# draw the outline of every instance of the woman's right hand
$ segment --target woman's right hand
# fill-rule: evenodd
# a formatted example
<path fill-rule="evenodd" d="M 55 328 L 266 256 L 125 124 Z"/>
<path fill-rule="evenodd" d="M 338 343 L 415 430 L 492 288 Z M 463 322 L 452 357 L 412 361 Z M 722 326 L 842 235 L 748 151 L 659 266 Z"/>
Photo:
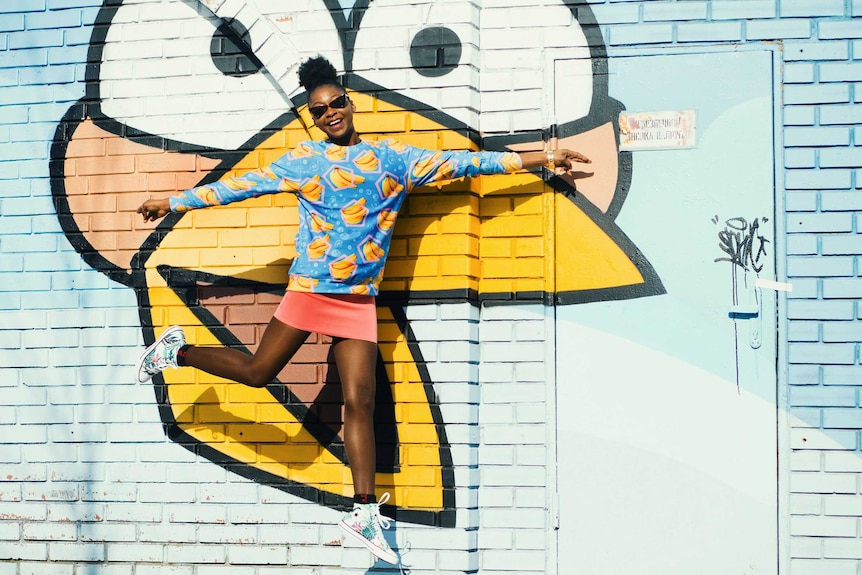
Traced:
<path fill-rule="evenodd" d="M 144 222 L 155 221 L 165 216 L 171 212 L 169 200 L 168 198 L 158 200 L 152 199 L 146 201 L 137 209 L 137 213 L 142 214 Z"/>

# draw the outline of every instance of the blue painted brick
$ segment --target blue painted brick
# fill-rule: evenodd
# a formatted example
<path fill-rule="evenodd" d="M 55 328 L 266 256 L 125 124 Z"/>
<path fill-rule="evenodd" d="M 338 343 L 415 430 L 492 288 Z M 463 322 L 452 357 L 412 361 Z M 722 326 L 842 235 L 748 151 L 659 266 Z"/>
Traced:
<path fill-rule="evenodd" d="M 38 68 L 24 68 L 19 71 L 19 80 L 21 84 L 32 85 L 48 84 L 53 85 L 58 84 L 71 83 L 75 81 L 75 68 L 70 66 L 46 66 Z"/>
<path fill-rule="evenodd" d="M 829 429 L 862 429 L 862 409 L 854 408 L 832 408 L 823 410 L 823 427 Z"/>
<path fill-rule="evenodd" d="M 823 341 L 832 343 L 835 342 L 858 342 L 862 341 L 862 322 L 855 321 L 853 322 L 826 322 L 823 326 Z"/>
<path fill-rule="evenodd" d="M 53 10 L 71 8 L 83 8 L 92 7 L 93 3 L 89 0 L 48 0 L 47 8 Z"/>
<path fill-rule="evenodd" d="M 862 385 L 862 366 L 827 366 L 823 368 L 823 383 L 826 385 Z"/>
<path fill-rule="evenodd" d="M 840 104 L 850 102 L 850 91 L 848 85 L 831 83 L 829 84 L 792 84 L 784 86 L 784 101 L 786 105 L 801 104 Z"/>
<path fill-rule="evenodd" d="M 821 40 L 834 39 L 847 39 L 862 38 L 862 21 L 856 20 L 825 20 L 818 23 L 818 35 Z"/>
<path fill-rule="evenodd" d="M 136 303 L 134 294 L 131 290 L 119 289 L 112 289 L 108 290 L 90 290 L 81 292 L 81 307 L 86 308 L 130 307 Z"/>
<path fill-rule="evenodd" d="M 14 255 L 10 254 L 4 254 L 0 259 L 0 271 L 23 271 L 23 264 L 24 256 L 19 254 Z"/>
<path fill-rule="evenodd" d="M 784 126 L 814 126 L 816 123 L 816 112 L 817 108 L 814 106 L 797 106 L 787 105 L 783 109 Z"/>
<path fill-rule="evenodd" d="M 602 5 L 596 5 L 592 6 L 592 10 L 596 18 L 596 20 L 604 25 L 613 24 L 618 24 L 635 23 L 639 22 L 639 7 L 635 4 L 604 4 Z"/>
<path fill-rule="evenodd" d="M 0 291 L 36 291 L 40 292 L 45 291 L 50 291 L 51 287 L 51 274 L 44 272 L 12 273 L 13 272 L 5 273 L 0 273 Z"/>
<path fill-rule="evenodd" d="M 63 30 L 41 30 L 37 31 L 14 32 L 9 34 L 8 46 L 9 50 L 22 49 L 55 47 L 63 45 Z"/>
<path fill-rule="evenodd" d="M 21 31 L 25 29 L 24 22 L 26 17 L 22 14 L 2 14 L 0 17 L 0 32 L 6 32 Z"/>
<path fill-rule="evenodd" d="M 16 0 L 13 2 L 6 2 L 3 8 L 5 12 L 31 12 L 44 11 L 46 7 L 45 0 Z"/>
<path fill-rule="evenodd" d="M 793 342 L 818 342 L 820 339 L 820 324 L 817 322 L 802 322 L 797 321 L 793 322 L 790 322 L 787 332 L 788 341 Z"/>
<path fill-rule="evenodd" d="M 847 192 L 825 191 L 821 195 L 821 209 L 824 211 L 862 211 L 862 192 L 856 191 Z"/>
<path fill-rule="evenodd" d="M 792 282 L 792 286 L 793 290 L 787 296 L 788 300 L 803 300 L 814 299 L 819 296 L 819 283 L 821 280 L 814 278 L 804 279 L 806 278 L 795 278 Z"/>
<path fill-rule="evenodd" d="M 82 15 L 80 10 L 53 10 L 44 12 L 35 12 L 26 14 L 25 21 L 26 28 L 30 30 L 67 28 L 72 27 L 80 27 L 82 23 L 81 19 Z"/>
<path fill-rule="evenodd" d="M 788 383 L 791 385 L 817 385 L 820 383 L 820 379 L 821 367 L 812 365 L 790 365 L 788 369 Z"/>
<path fill-rule="evenodd" d="M 811 24 L 808 20 L 799 19 L 795 20 L 756 20 L 745 23 L 745 34 L 747 39 L 752 40 L 804 39 L 810 38 L 812 34 Z"/>
<path fill-rule="evenodd" d="M 789 234 L 799 233 L 829 233 L 852 232 L 853 228 L 852 214 L 839 212 L 831 213 L 796 213 L 788 214 L 787 218 L 786 229 Z"/>
<path fill-rule="evenodd" d="M 809 147 L 816 146 L 846 146 L 850 145 L 850 129 L 846 127 L 791 127 L 784 130 L 784 146 L 796 146 Z"/>
<path fill-rule="evenodd" d="M 785 196 L 785 209 L 789 212 L 812 212 L 817 210 L 817 194 L 814 192 L 798 191 L 788 191 Z"/>
<path fill-rule="evenodd" d="M 844 167 L 851 168 L 862 166 L 862 147 L 838 147 L 834 148 L 826 148 L 820 151 L 820 168 L 840 168 Z"/>
<path fill-rule="evenodd" d="M 853 302 L 849 301 L 800 300 L 788 301 L 787 307 L 788 311 L 788 319 L 793 320 L 853 320 L 855 312 Z"/>
<path fill-rule="evenodd" d="M 858 234 L 838 235 L 833 235 L 824 235 L 821 240 L 822 244 L 822 255 L 862 255 L 862 235 Z M 859 282 L 862 282 L 862 278 L 860 278 Z"/>
<path fill-rule="evenodd" d="M 640 44 L 661 43 L 670 43 L 673 39 L 673 24 L 638 24 L 636 25 L 616 26 L 612 28 L 610 40 L 610 44 L 615 45 Z"/>
<path fill-rule="evenodd" d="M 49 234 L 38 234 L 26 236 L 22 235 L 9 236 L 5 236 L 0 239 L 0 251 L 13 253 L 40 252 L 53 252 L 57 250 L 57 236 Z"/>
<path fill-rule="evenodd" d="M 48 215 L 57 213 L 49 201 L 42 201 L 36 198 L 28 197 L 16 198 L 8 197 L 6 198 L 0 198 L 0 216 L 28 216 L 38 214 L 43 214 Z M 3 190 L 8 193 L 10 189 Z M 8 185 L 4 183 L 4 188 Z"/>
<path fill-rule="evenodd" d="M 735 20 L 739 20 L 763 18 L 774 18 L 777 13 L 775 0 L 714 0 L 711 5 L 711 18 L 715 20 L 728 19 Z"/>
<path fill-rule="evenodd" d="M 819 170 L 786 170 L 785 175 L 785 187 L 790 190 L 797 189 L 849 189 L 851 186 L 852 174 L 852 170 L 832 169 L 828 170 L 823 169 Z"/>
<path fill-rule="evenodd" d="M 786 252 L 791 255 L 817 255 L 818 251 L 818 240 L 817 236 L 810 234 L 794 234 L 786 237 Z"/>
<path fill-rule="evenodd" d="M 851 105 L 825 105 L 819 107 L 820 115 L 820 125 L 839 125 L 843 124 L 850 125 L 858 124 L 862 123 L 862 107 Z"/>
<path fill-rule="evenodd" d="M 827 16 L 844 16 L 844 10 L 845 0 L 781 0 L 779 13 L 780 17 L 804 17 Z"/>
<path fill-rule="evenodd" d="M 793 256 L 788 257 L 787 268 L 787 277 L 850 277 L 855 276 L 855 259 L 852 257 L 841 257 L 837 256 L 827 257 L 814 257 Z"/>
<path fill-rule="evenodd" d="M 24 216 L 7 216 L 9 217 L 4 217 L 0 226 L 4 235 L 21 234 L 31 234 L 31 218 Z"/>
<path fill-rule="evenodd" d="M 18 310 L 21 306 L 21 298 L 20 294 L 0 291 L 0 310 Z"/>
<path fill-rule="evenodd" d="M 785 65 L 783 71 L 783 80 L 785 84 L 794 83 L 813 83 L 815 80 L 815 66 L 813 63 L 805 62 L 799 63 L 790 63 Z"/>
<path fill-rule="evenodd" d="M 862 62 L 842 63 L 828 62 L 819 64 L 820 73 L 819 78 L 821 82 L 855 82 L 862 81 Z"/>
<path fill-rule="evenodd" d="M 789 363 L 800 364 L 837 365 L 854 365 L 856 356 L 856 345 L 843 343 L 789 343 L 788 348 Z"/>
<path fill-rule="evenodd" d="M 47 64 L 47 60 L 48 50 L 43 48 L 36 48 L 32 49 L 6 50 L 0 60 L 0 68 L 14 68 L 18 69 L 30 66 L 43 66 Z"/>
<path fill-rule="evenodd" d="M 787 168 L 814 168 L 816 165 L 816 154 L 814 149 L 808 148 L 787 148 L 784 150 L 785 166 Z"/>
<path fill-rule="evenodd" d="M 839 41 L 825 42 L 816 42 L 789 41 L 784 43 L 784 57 L 786 61 L 809 60 L 847 60 L 849 56 L 849 48 L 847 43 Z"/>
<path fill-rule="evenodd" d="M 680 42 L 737 42 L 741 40 L 742 36 L 742 25 L 738 22 L 712 22 L 710 23 L 693 23 L 679 24 L 677 31 L 677 40 Z"/>
<path fill-rule="evenodd" d="M 827 278 L 822 280 L 823 297 L 829 299 L 851 299 L 862 298 L 862 282 L 859 278 L 847 279 Z M 838 318 L 842 320 L 847 318 Z"/>
<path fill-rule="evenodd" d="M 707 16 L 707 3 L 700 1 L 689 1 L 685 2 L 647 2 L 642 4 L 644 21 L 673 21 L 696 20 L 705 20 Z"/>

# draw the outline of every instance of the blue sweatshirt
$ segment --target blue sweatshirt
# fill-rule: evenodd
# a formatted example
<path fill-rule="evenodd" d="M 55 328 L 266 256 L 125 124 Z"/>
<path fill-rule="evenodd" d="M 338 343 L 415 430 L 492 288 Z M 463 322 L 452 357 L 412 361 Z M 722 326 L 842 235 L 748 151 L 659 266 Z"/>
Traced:
<path fill-rule="evenodd" d="M 391 140 L 362 142 L 352 146 L 341 146 L 325 141 L 305 141 L 267 167 L 186 191 L 170 198 L 171 211 L 180 212 L 210 206 L 223 205 L 266 194 L 288 192 L 298 195 L 299 228 L 296 238 L 297 256 L 290 267 L 288 290 L 323 293 L 377 295 L 398 212 L 408 192 L 415 187 L 438 181 L 485 174 L 500 174 L 522 169 L 519 155 L 512 152 L 433 151 L 417 148 Z"/>

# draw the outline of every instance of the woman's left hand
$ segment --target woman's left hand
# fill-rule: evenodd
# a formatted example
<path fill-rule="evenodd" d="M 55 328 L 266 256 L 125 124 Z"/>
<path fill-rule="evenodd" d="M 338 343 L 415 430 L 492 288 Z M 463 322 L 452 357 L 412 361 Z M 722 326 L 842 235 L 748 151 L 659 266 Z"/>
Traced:
<path fill-rule="evenodd" d="M 591 160 L 581 153 L 567 149 L 559 149 L 552 152 L 554 168 L 563 168 L 567 171 L 572 171 L 577 168 L 577 164 L 590 164 Z"/>

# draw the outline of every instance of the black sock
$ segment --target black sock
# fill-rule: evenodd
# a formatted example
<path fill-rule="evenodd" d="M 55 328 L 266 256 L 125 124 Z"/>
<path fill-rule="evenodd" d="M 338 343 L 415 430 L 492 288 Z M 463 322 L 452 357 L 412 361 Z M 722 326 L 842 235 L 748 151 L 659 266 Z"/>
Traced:
<path fill-rule="evenodd" d="M 184 345 L 177 351 L 177 366 L 186 366 L 186 354 L 188 350 L 193 345 Z"/>
<path fill-rule="evenodd" d="M 354 494 L 354 503 L 363 504 L 374 503 L 378 502 L 377 501 L 376 495 L 372 494 Z"/>

